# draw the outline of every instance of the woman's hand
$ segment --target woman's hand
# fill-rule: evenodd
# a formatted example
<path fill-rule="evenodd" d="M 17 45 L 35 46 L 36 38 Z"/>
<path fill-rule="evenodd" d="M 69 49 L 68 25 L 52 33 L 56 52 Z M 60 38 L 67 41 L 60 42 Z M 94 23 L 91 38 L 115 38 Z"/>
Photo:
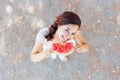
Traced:
<path fill-rule="evenodd" d="M 75 48 L 78 53 L 87 52 L 88 50 L 88 43 L 87 42 L 80 31 L 80 30 L 76 33 L 75 38 L 77 44 L 78 44 Z"/>
<path fill-rule="evenodd" d="M 81 44 L 77 44 L 74 48 L 78 53 L 83 52 L 83 45 Z"/>
<path fill-rule="evenodd" d="M 78 44 L 75 46 L 75 50 L 79 53 L 85 52 L 88 51 L 88 47 L 87 43 L 82 43 L 84 44 Z"/>
<path fill-rule="evenodd" d="M 44 51 L 41 52 L 43 53 L 45 57 L 50 57 L 53 52 L 53 50 L 52 49 L 48 49 Z"/>
<path fill-rule="evenodd" d="M 40 53 L 31 53 L 31 61 L 34 62 L 39 62 L 45 58 L 46 58 L 50 57 L 53 51 L 49 49 L 49 50 L 38 52 Z"/>
<path fill-rule="evenodd" d="M 82 45 L 81 47 L 78 47 L 74 49 L 79 53 L 80 53 L 84 52 L 84 49 Z"/>

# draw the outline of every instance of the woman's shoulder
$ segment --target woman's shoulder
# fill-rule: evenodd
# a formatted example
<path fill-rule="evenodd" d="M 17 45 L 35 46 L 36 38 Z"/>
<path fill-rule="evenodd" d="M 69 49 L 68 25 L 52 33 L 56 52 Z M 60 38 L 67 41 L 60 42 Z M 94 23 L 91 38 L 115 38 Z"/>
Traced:
<path fill-rule="evenodd" d="M 44 34 L 43 35 L 48 33 L 49 32 L 47 27 L 43 27 L 45 28 L 41 28 L 38 33 Z"/>
<path fill-rule="evenodd" d="M 36 40 L 41 42 L 45 42 L 46 40 L 45 35 L 49 34 L 47 33 L 49 32 L 47 27 L 43 27 L 45 28 L 41 28 L 38 32 L 36 36 Z"/>

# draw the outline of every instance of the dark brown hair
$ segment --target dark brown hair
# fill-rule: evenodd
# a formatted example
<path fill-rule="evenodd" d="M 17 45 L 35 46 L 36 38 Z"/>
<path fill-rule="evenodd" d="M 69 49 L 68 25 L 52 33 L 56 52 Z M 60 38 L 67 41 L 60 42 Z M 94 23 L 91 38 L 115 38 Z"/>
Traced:
<path fill-rule="evenodd" d="M 48 41 L 52 39 L 58 28 L 58 25 L 62 25 L 73 24 L 78 25 L 80 29 L 81 24 L 81 20 L 78 15 L 72 12 L 68 11 L 67 11 L 58 16 L 54 23 L 53 23 L 49 29 L 49 32 L 45 37 L 47 40 Z"/>

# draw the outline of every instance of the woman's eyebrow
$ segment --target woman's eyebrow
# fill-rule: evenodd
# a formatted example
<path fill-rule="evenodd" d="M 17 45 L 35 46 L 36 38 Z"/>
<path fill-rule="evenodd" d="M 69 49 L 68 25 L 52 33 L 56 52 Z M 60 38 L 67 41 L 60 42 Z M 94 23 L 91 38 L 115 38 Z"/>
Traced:
<path fill-rule="evenodd" d="M 67 29 L 71 31 L 69 27 Z"/>

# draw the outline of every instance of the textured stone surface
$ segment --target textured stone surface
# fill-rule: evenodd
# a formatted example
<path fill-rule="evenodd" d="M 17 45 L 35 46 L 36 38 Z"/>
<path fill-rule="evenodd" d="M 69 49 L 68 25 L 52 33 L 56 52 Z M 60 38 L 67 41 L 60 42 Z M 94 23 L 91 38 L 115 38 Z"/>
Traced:
<path fill-rule="evenodd" d="M 120 0 L 0 0 L 0 80 L 120 80 Z M 88 52 L 79 54 L 75 52 L 71 55 L 69 57 L 69 62 L 67 63 L 63 63 L 58 60 L 60 59 L 54 60 L 50 59 L 46 59 L 41 62 L 37 63 L 34 63 L 30 61 L 30 53 L 34 43 L 35 39 L 35 37 L 39 29 L 43 27 L 48 27 L 52 24 L 55 19 L 55 17 L 67 10 L 68 10 L 76 12 L 81 17 L 82 23 L 81 30 L 84 36 L 88 42 L 89 44 L 89 50 Z"/>

